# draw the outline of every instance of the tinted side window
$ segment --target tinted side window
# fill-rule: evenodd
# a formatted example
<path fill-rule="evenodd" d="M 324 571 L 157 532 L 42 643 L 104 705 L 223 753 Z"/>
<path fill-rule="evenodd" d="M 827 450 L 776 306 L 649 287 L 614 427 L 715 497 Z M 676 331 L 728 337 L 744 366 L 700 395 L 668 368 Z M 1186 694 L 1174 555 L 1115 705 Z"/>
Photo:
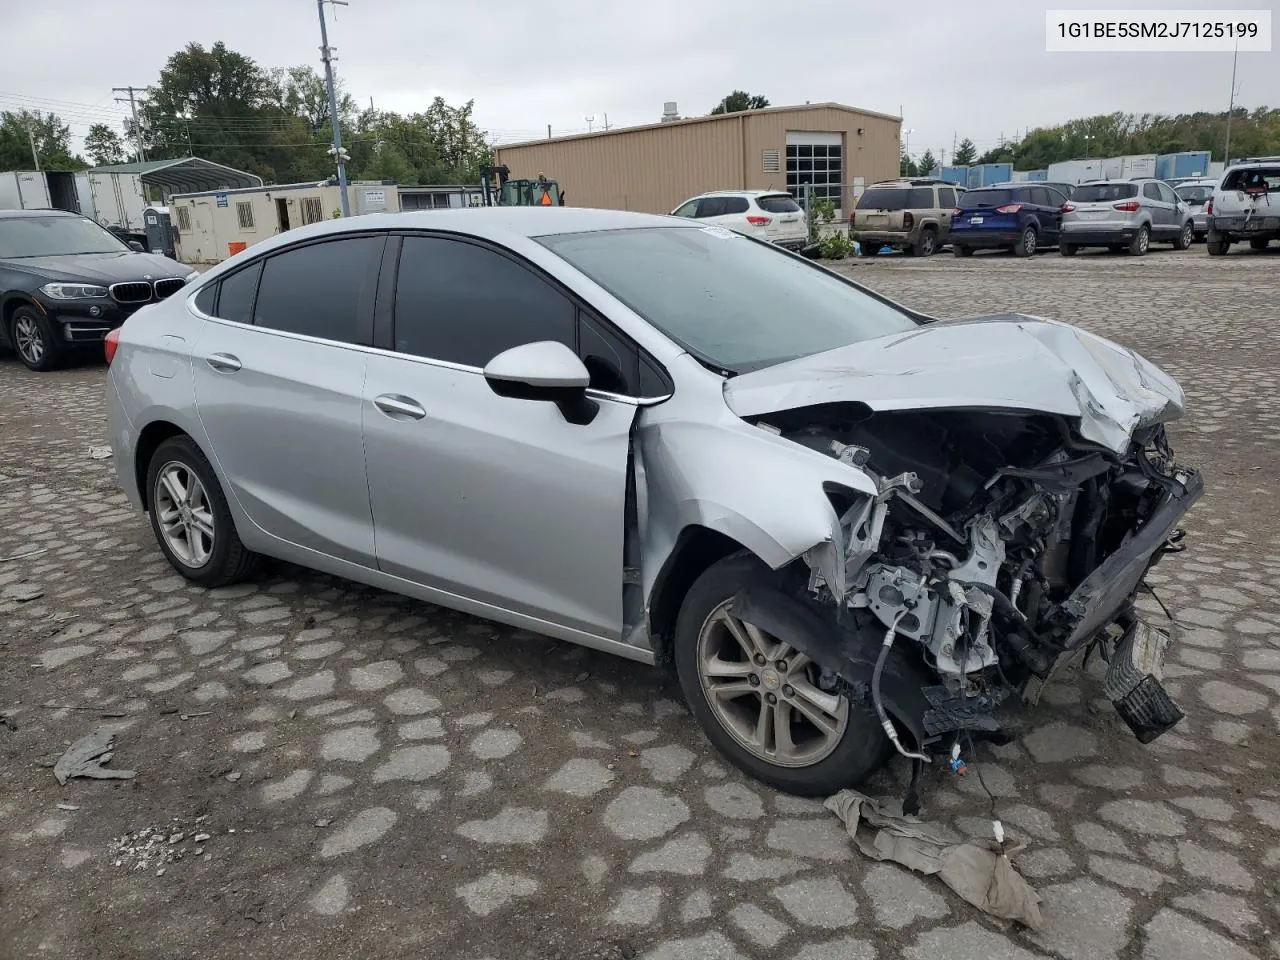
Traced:
<path fill-rule="evenodd" d="M 618 394 L 632 396 L 638 396 L 639 378 L 638 353 L 609 329 L 593 320 L 584 312 L 579 312 L 579 355 L 591 375 L 590 386 L 595 389 Z"/>
<path fill-rule="evenodd" d="M 956 194 L 954 188 L 939 188 L 939 204 L 941 208 L 954 208 L 956 203 Z"/>
<path fill-rule="evenodd" d="M 558 341 L 576 350 L 576 307 L 562 294 L 525 267 L 492 250 L 473 244 L 435 237 L 405 237 L 400 259 L 395 302 L 395 348 L 398 352 L 481 368 L 498 354 L 511 347 L 544 340 Z"/>
<path fill-rule="evenodd" d="M 1031 202 L 1038 205 L 1045 206 L 1049 206 L 1051 202 L 1047 189 L 1042 187 L 1034 187 L 1029 190 Z"/>
<path fill-rule="evenodd" d="M 725 200 L 725 213 L 731 214 L 746 213 L 749 208 L 749 203 L 745 197 L 728 197 L 723 199 Z"/>
<path fill-rule="evenodd" d="M 726 211 L 726 199 L 722 197 L 702 198 L 699 202 L 697 217 L 702 218 L 725 215 Z"/>
<path fill-rule="evenodd" d="M 1159 188 L 1157 184 L 1153 182 L 1147 182 L 1143 188 L 1143 193 L 1146 198 L 1159 201 L 1161 198 Z"/>
<path fill-rule="evenodd" d="M 932 187 L 917 187 L 909 189 L 909 198 L 907 202 L 907 208 L 911 209 L 926 210 L 933 209 L 935 204 L 934 195 L 934 191 Z"/>
<path fill-rule="evenodd" d="M 1067 202 L 1067 198 L 1065 194 L 1053 188 L 1043 188 L 1048 198 L 1048 205 L 1060 207 Z"/>
<path fill-rule="evenodd" d="M 216 316 L 216 302 L 219 284 L 217 283 L 211 283 L 206 286 L 195 295 L 194 302 L 196 308 L 207 315 Z"/>
<path fill-rule="evenodd" d="M 254 302 L 262 269 L 261 261 L 229 275 L 218 284 L 219 288 L 215 316 L 239 323 L 250 324 L 254 322 Z"/>
<path fill-rule="evenodd" d="M 362 342 L 361 312 L 369 308 L 377 276 L 377 267 L 384 240 L 380 237 L 353 237 L 296 248 L 268 258 L 265 263 L 254 309 L 255 324 L 268 328 L 346 343 Z"/>

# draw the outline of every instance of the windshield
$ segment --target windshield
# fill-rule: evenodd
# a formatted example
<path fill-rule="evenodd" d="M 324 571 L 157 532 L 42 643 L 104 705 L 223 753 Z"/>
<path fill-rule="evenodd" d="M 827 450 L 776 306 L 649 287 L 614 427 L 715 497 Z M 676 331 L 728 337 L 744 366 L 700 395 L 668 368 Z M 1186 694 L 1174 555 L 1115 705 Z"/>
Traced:
<path fill-rule="evenodd" d="M 965 210 L 1001 206 L 1010 202 L 1014 196 L 1011 190 L 980 189 L 968 191 L 961 197 L 958 203 L 959 208 Z"/>
<path fill-rule="evenodd" d="M 1133 183 L 1104 183 L 1082 185 L 1077 187 L 1071 199 L 1076 203 L 1111 202 L 1132 198 L 1138 196 L 1138 186 Z"/>
<path fill-rule="evenodd" d="M 680 226 L 562 234 L 537 238 L 538 242 L 582 272 L 678 344 L 705 361 L 736 374 L 918 327 L 907 313 L 876 298 L 824 268 L 720 227 L 694 228 Z"/>
<path fill-rule="evenodd" d="M 17 217 L 0 219 L 0 257 L 6 259 L 89 254 L 129 252 L 129 248 L 111 234 L 91 221 L 80 217 Z"/>
<path fill-rule="evenodd" d="M 1179 198 L 1191 204 L 1202 205 L 1210 198 L 1213 192 L 1213 187 L 1209 186 L 1179 186 L 1174 190 Z"/>

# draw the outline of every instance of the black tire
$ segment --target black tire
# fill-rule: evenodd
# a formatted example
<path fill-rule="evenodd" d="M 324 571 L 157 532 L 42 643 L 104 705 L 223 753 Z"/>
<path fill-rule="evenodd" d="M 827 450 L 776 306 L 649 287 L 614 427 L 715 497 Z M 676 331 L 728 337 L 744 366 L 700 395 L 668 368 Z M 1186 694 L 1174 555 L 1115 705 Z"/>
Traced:
<path fill-rule="evenodd" d="M 1209 239 L 1206 244 L 1208 254 L 1211 256 L 1221 256 L 1227 254 L 1231 245 L 1229 240 Z"/>
<path fill-rule="evenodd" d="M 1192 224 L 1189 220 L 1183 226 L 1173 243 L 1174 250 L 1185 250 L 1189 249 L 1194 241 L 1194 229 Z"/>
<path fill-rule="evenodd" d="M 1143 256 L 1149 248 L 1150 236 L 1150 232 L 1148 227 L 1143 224 L 1128 245 L 1127 252 L 1133 256 Z"/>
<path fill-rule="evenodd" d="M 970 257 L 974 252 L 972 248 L 958 244 L 953 242 L 952 247 L 953 256 L 958 257 Z"/>
<path fill-rule="evenodd" d="M 929 257 L 935 254 L 938 248 L 937 237 L 936 231 L 931 228 L 927 228 L 922 231 L 918 242 L 914 247 L 912 252 L 914 256 Z"/>
<path fill-rule="evenodd" d="M 47 317 L 31 306 L 22 306 L 15 310 L 10 320 L 8 330 L 10 342 L 14 345 L 19 360 L 30 369 L 36 372 L 49 372 L 62 365 L 63 353 L 52 326 Z"/>
<path fill-rule="evenodd" d="M 884 244 L 872 241 L 860 241 L 860 255 L 864 257 L 871 257 L 877 255 Z"/>
<path fill-rule="evenodd" d="M 1115 254 L 1123 252 L 1125 248 L 1125 246 L 1121 244 L 1110 244 L 1107 248 L 1109 252 Z"/>
<path fill-rule="evenodd" d="M 1038 230 L 1033 226 L 1029 225 L 1023 229 L 1020 235 L 1019 242 L 1013 251 L 1015 255 L 1027 258 L 1033 257 L 1039 244 Z"/>
<path fill-rule="evenodd" d="M 246 548 L 240 539 L 225 497 L 213 469 L 199 447 L 188 436 L 176 436 L 161 443 L 153 455 L 147 469 L 147 499 L 153 533 L 162 552 L 176 571 L 192 582 L 211 588 L 231 585 L 249 577 L 258 565 L 261 557 Z M 162 534 L 157 503 L 157 488 L 162 468 L 175 462 L 197 477 L 206 492 L 208 506 L 213 518 L 214 539 L 208 560 L 200 566 L 189 565 L 174 552 Z"/>
<path fill-rule="evenodd" d="M 1254 238 L 1250 240 L 1250 246 L 1252 250 L 1259 252 L 1264 251 L 1267 249 L 1269 242 L 1268 238 Z"/>
<path fill-rule="evenodd" d="M 1075 256 L 1079 249 L 1077 246 L 1065 243 L 1060 244 L 1060 254 L 1065 257 Z"/>
<path fill-rule="evenodd" d="M 673 652 L 677 676 L 690 710 L 712 744 L 733 764 L 751 777 L 782 791 L 801 796 L 827 796 L 847 787 L 858 785 L 884 764 L 891 748 L 871 705 L 851 705 L 845 732 L 837 746 L 824 758 L 806 767 L 784 767 L 767 762 L 741 746 L 712 711 L 699 677 L 698 642 L 703 624 L 715 609 L 735 595 L 743 586 L 769 572 L 763 563 L 749 553 L 736 553 L 713 564 L 694 583 L 683 600 L 677 620 Z"/>

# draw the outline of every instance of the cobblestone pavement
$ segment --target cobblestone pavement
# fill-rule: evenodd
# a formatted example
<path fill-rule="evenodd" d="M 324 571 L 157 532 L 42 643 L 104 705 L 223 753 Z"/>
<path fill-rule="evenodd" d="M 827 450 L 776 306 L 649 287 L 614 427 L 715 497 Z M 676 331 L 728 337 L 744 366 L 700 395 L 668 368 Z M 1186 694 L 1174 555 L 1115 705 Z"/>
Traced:
<path fill-rule="evenodd" d="M 881 259 L 843 269 L 911 305 L 949 315 L 1011 309 L 1072 320 L 1141 350 L 1182 380 L 1191 412 L 1172 432 L 1176 450 L 1206 471 L 1209 493 L 1193 513 L 1186 554 L 1167 559 L 1154 581 L 1183 626 L 1167 672 L 1189 719 L 1148 748 L 1124 731 L 1091 677 L 1049 688 L 1025 740 L 978 758 L 1010 835 L 1029 844 L 1015 863 L 1042 893 L 1045 927 L 1038 935 L 987 920 L 934 882 L 860 858 L 819 804 L 774 794 L 725 767 L 697 732 L 675 693 L 648 669 L 295 568 L 272 566 L 257 583 L 213 592 L 190 588 L 163 564 L 144 519 L 127 509 L 105 462 L 88 455 L 103 436 L 103 368 L 96 364 L 39 377 L 0 363 L 0 759 L 0 958 L 168 958 L 702 958 L 1076 960 L 1241 960 L 1279 956 L 1277 727 L 1280 723 L 1280 524 L 1275 503 L 1280 481 L 1280 255 L 1207 257 L 1202 248 L 1126 257 Z M 60 789 L 49 767 L 68 743 L 103 724 L 118 735 L 112 766 L 137 770 L 132 781 L 73 780 Z M 937 773 L 929 780 L 926 812 L 976 834 L 988 830 L 989 805 L 973 776 L 954 784 Z"/>

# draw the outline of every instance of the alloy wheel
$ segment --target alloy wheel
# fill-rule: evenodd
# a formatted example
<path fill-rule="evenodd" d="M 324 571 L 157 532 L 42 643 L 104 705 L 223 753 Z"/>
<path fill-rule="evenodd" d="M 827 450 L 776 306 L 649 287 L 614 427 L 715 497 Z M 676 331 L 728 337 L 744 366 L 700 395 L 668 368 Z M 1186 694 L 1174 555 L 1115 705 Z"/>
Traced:
<path fill-rule="evenodd" d="M 214 517 L 205 488 L 194 472 L 184 463 L 172 461 L 165 464 L 158 473 L 153 501 L 161 533 L 170 551 L 185 566 L 195 569 L 205 566 L 209 561 L 214 547 L 215 531 Z"/>
<path fill-rule="evenodd" d="M 840 695 L 821 690 L 815 682 L 818 669 L 805 655 L 764 631 L 735 617 L 731 611 L 731 601 L 725 601 L 709 615 L 698 634 L 697 653 L 699 680 L 713 714 L 722 727 L 748 752 L 773 765 L 793 768 L 808 767 L 828 757 L 840 745 L 848 725 L 850 709 L 848 701 Z"/>
<path fill-rule="evenodd" d="M 33 366 L 39 365 L 45 357 L 47 349 L 38 321 L 33 317 L 24 314 L 15 320 L 13 330 L 15 345 L 23 359 Z"/>

